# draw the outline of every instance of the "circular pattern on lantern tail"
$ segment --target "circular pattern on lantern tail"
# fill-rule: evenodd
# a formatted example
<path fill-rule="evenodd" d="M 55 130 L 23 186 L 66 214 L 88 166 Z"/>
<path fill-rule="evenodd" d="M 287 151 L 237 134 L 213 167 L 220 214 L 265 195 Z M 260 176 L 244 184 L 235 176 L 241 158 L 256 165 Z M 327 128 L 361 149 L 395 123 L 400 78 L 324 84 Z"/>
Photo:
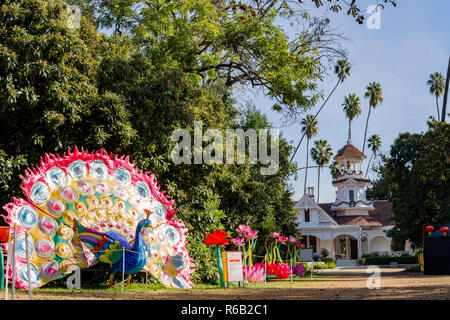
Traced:
<path fill-rule="evenodd" d="M 95 183 L 95 191 L 102 195 L 110 195 L 111 193 L 109 185 L 105 182 L 103 181 L 99 181 Z"/>
<path fill-rule="evenodd" d="M 99 159 L 92 161 L 90 164 L 90 172 L 93 177 L 97 179 L 104 179 L 107 177 L 108 173 L 108 169 L 104 162 L 101 160 L 97 160 Z"/>
<path fill-rule="evenodd" d="M 155 215 L 158 221 L 161 222 L 166 220 L 167 210 L 166 208 L 161 202 L 157 201 L 153 201 L 150 205 L 150 209 Z"/>
<path fill-rule="evenodd" d="M 172 226 L 168 226 L 165 231 L 166 240 L 168 241 L 170 246 L 175 246 L 179 244 L 181 237 L 179 232 L 176 228 Z"/>
<path fill-rule="evenodd" d="M 47 181 L 48 181 L 55 187 L 60 187 L 66 185 L 67 181 L 67 177 L 65 173 L 61 168 L 57 167 L 53 167 L 49 169 L 48 169 L 46 173 Z"/>
<path fill-rule="evenodd" d="M 52 198 L 47 202 L 46 207 L 49 213 L 53 215 L 55 217 L 60 217 L 64 211 L 65 209 L 65 204 L 60 200 L 56 198 Z"/>
<path fill-rule="evenodd" d="M 58 279 L 60 276 L 60 271 L 59 264 L 55 261 L 49 261 L 42 263 L 39 269 L 39 275 L 41 279 L 45 279 L 50 280 Z"/>
<path fill-rule="evenodd" d="M 119 198 L 126 201 L 129 197 L 128 193 L 125 188 L 118 184 L 114 187 L 114 189 L 113 193 L 115 197 Z"/>
<path fill-rule="evenodd" d="M 69 170 L 69 172 L 73 178 L 78 180 L 81 179 L 85 178 L 87 173 L 87 168 L 85 163 L 81 160 L 76 160 L 71 163 L 68 168 Z"/>
<path fill-rule="evenodd" d="M 36 267 L 33 263 L 30 263 L 30 275 L 28 273 L 28 269 L 26 264 L 23 264 L 17 268 L 17 274 L 18 280 L 24 283 L 28 287 L 28 279 L 29 275 L 30 277 L 31 287 L 34 288 L 38 286 L 40 281 L 39 280 L 39 275 L 38 271 Z"/>
<path fill-rule="evenodd" d="M 66 224 L 71 225 L 72 225 L 76 217 L 76 214 L 73 212 L 69 210 L 70 211 L 65 211 L 63 214 L 63 219 Z"/>
<path fill-rule="evenodd" d="M 69 245 L 65 243 L 59 243 L 56 247 L 56 253 L 59 257 L 64 259 L 69 257 L 71 254 L 71 250 Z"/>
<path fill-rule="evenodd" d="M 32 186 L 30 192 L 30 197 L 31 201 L 38 205 L 42 205 L 44 203 L 48 200 L 50 196 L 50 192 L 49 188 L 45 183 L 41 181 L 36 181 Z"/>
<path fill-rule="evenodd" d="M 42 258 L 47 259 L 52 257 L 55 249 L 54 242 L 47 239 L 39 239 L 35 244 L 35 249 L 36 255 Z"/>
<path fill-rule="evenodd" d="M 173 277 L 172 278 L 172 286 L 176 288 L 186 288 L 187 286 L 187 284 L 185 280 L 182 276 L 178 275 Z"/>
<path fill-rule="evenodd" d="M 151 193 L 149 187 L 147 183 L 143 181 L 138 181 L 135 185 L 135 191 L 138 196 L 143 199 L 149 199 L 151 195 Z"/>
<path fill-rule="evenodd" d="M 175 254 L 175 255 L 171 257 L 171 262 L 176 271 L 181 271 L 185 266 L 185 260 L 182 254 Z"/>
<path fill-rule="evenodd" d="M 56 232 L 57 226 L 57 225 L 56 221 L 52 218 L 48 216 L 44 216 L 39 219 L 37 224 L 40 231 L 47 235 L 52 235 Z"/>
<path fill-rule="evenodd" d="M 122 167 L 117 167 L 119 168 L 116 168 L 113 174 L 115 180 L 122 185 L 124 185 L 125 186 L 130 184 L 131 182 L 131 176 L 130 171 Z"/>
<path fill-rule="evenodd" d="M 16 237 L 15 250 L 16 255 L 21 258 L 26 259 L 27 251 L 26 243 L 25 234 L 21 234 Z M 32 254 L 34 249 L 32 248 L 34 247 L 32 238 L 29 236 L 27 240 L 28 244 L 28 257 L 31 257 Z"/>
<path fill-rule="evenodd" d="M 93 186 L 89 181 L 85 180 L 81 180 L 77 182 L 77 188 L 81 195 L 86 196 L 94 194 L 94 190 Z"/>
<path fill-rule="evenodd" d="M 78 200 L 78 193 L 71 187 L 64 187 L 59 190 L 59 194 L 61 198 L 65 200 L 67 202 L 71 203 L 77 200 Z"/>
<path fill-rule="evenodd" d="M 64 239 L 68 241 L 72 239 L 73 234 L 73 230 L 70 228 L 64 225 L 62 225 L 58 227 L 58 231 L 57 231 L 59 236 Z"/>
<path fill-rule="evenodd" d="M 27 229 L 31 229 L 37 222 L 37 214 L 35 210 L 31 207 L 27 205 L 23 205 L 17 209 L 16 217 L 18 218 L 19 222 L 20 225 Z"/>

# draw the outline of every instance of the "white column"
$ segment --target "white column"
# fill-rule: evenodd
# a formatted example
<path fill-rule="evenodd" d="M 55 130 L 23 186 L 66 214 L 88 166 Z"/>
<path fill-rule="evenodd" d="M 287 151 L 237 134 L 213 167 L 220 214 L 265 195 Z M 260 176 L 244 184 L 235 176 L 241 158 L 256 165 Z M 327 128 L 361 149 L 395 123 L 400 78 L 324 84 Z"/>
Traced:
<path fill-rule="evenodd" d="M 349 256 L 350 251 L 349 238 L 347 234 L 346 236 L 346 252 L 347 260 L 351 259 L 350 258 L 350 254 Z"/>
<path fill-rule="evenodd" d="M 322 249 L 325 248 L 325 238 L 324 240 L 325 236 L 325 232 L 323 230 L 322 235 Z"/>
<path fill-rule="evenodd" d="M 331 257 L 335 259 L 336 259 L 335 254 L 334 236 L 334 234 L 332 231 L 331 236 Z"/>
<path fill-rule="evenodd" d="M 357 254 L 358 260 L 361 256 L 362 251 L 361 238 L 361 232 L 358 233 L 357 244 L 357 248 L 358 252 Z"/>
<path fill-rule="evenodd" d="M 372 252 L 371 251 L 370 244 L 371 240 L 368 236 L 367 238 L 368 248 L 368 253 Z"/>

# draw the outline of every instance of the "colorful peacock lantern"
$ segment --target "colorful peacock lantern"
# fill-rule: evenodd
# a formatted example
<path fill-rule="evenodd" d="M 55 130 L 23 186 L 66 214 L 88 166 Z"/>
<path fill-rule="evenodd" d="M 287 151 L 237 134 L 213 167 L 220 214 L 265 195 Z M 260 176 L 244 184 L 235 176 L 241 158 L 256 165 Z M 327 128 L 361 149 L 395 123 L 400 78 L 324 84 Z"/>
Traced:
<path fill-rule="evenodd" d="M 74 266 L 89 268 L 99 262 L 110 263 L 112 275 L 118 271 L 130 275 L 144 270 L 167 287 L 184 288 L 192 288 L 191 274 L 193 265 L 186 247 L 186 229 L 183 223 L 173 218 L 176 213 L 174 201 L 160 191 L 155 175 L 138 170 L 128 157 L 121 157 L 110 155 L 103 149 L 92 153 L 75 148 L 74 152 L 69 151 L 62 156 L 47 154 L 36 169 L 26 171 L 22 187 L 27 199 L 15 198 L 13 202 L 3 206 L 7 213 L 3 218 L 11 227 L 11 236 L 16 225 L 15 246 L 15 279 L 17 288 L 28 288 L 29 274 L 32 288 L 38 287 L 72 272 Z M 30 258 L 30 272 L 27 272 L 26 255 L 26 247 Z M 9 266 L 8 275 L 12 274 L 12 267 Z"/>

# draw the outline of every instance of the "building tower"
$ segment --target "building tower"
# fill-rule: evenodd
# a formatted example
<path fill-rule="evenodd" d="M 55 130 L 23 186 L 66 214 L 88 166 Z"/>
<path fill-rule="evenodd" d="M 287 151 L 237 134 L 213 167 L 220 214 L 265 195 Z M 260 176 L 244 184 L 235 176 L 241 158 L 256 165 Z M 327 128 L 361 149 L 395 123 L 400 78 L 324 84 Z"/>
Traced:
<path fill-rule="evenodd" d="M 331 210 L 335 212 L 337 216 L 368 216 L 370 211 L 374 209 L 372 202 L 366 200 L 366 189 L 371 182 L 369 179 L 363 179 L 362 160 L 366 158 L 365 155 L 348 141 L 346 145 L 338 151 L 334 159 L 334 160 L 338 161 L 339 175 L 338 179 L 333 181 L 332 184 L 336 188 L 336 201 L 331 204 Z"/>

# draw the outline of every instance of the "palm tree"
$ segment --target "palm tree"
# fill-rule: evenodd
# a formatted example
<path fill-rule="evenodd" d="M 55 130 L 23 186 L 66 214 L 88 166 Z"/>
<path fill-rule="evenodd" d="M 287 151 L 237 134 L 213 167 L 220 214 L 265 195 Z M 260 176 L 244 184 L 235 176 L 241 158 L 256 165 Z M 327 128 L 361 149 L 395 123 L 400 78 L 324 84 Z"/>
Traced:
<path fill-rule="evenodd" d="M 346 60 L 339 60 L 336 65 L 335 68 L 335 73 L 338 77 L 338 80 L 335 86 L 328 96 L 327 98 L 319 109 L 316 113 L 314 117 L 315 120 L 329 99 L 336 89 L 339 84 L 344 82 L 344 81 L 350 74 L 350 70 L 351 68 L 349 64 L 348 64 Z M 292 156 L 290 161 L 292 162 L 293 159 L 305 136 L 305 134 L 303 134 L 300 141 L 297 146 Z"/>
<path fill-rule="evenodd" d="M 339 167 L 338 169 L 339 162 L 335 160 L 333 160 L 333 162 L 331 164 L 330 169 L 333 181 L 334 180 L 338 180 L 340 175 L 339 172 Z"/>
<path fill-rule="evenodd" d="M 306 135 L 307 139 L 306 166 L 305 176 L 304 193 L 306 193 L 307 174 L 308 170 L 309 150 L 309 143 L 310 139 L 318 133 L 318 123 L 315 119 L 313 115 L 307 115 L 306 118 L 302 119 L 301 124 L 303 125 L 302 130 L 302 132 Z"/>
<path fill-rule="evenodd" d="M 311 150 L 311 154 L 312 158 L 316 163 L 319 167 L 318 168 L 318 176 L 317 199 L 317 203 L 319 203 L 320 197 L 320 173 L 322 169 L 323 166 L 328 164 L 331 160 L 331 156 L 333 155 L 331 146 L 330 146 L 326 140 L 318 140 L 314 141 L 315 146 Z"/>
<path fill-rule="evenodd" d="M 360 115 L 361 111 L 360 104 L 360 98 L 358 97 L 354 94 L 349 94 L 348 96 L 344 98 L 344 103 L 341 105 L 344 107 L 343 109 L 346 114 L 346 115 L 349 120 L 348 142 L 349 143 L 351 143 L 351 121 L 355 118 Z"/>
<path fill-rule="evenodd" d="M 434 72 L 436 73 L 430 74 L 430 78 L 427 82 L 427 84 L 430 88 L 429 90 L 431 94 L 435 96 L 436 100 L 436 104 L 438 117 L 438 122 L 440 119 L 440 115 L 439 110 L 438 99 L 440 95 L 444 92 L 445 86 L 445 80 L 442 74 L 438 72 Z"/>
<path fill-rule="evenodd" d="M 368 138 L 368 148 L 370 148 L 372 150 L 372 154 L 369 160 L 365 175 L 364 179 L 365 177 L 366 179 L 369 170 L 370 164 L 372 160 L 372 158 L 375 158 L 381 146 L 381 141 L 380 137 L 376 134 L 373 134 L 372 136 Z"/>
<path fill-rule="evenodd" d="M 383 102 L 382 92 L 381 85 L 377 82 L 371 82 L 366 88 L 366 92 L 364 96 L 365 98 L 369 98 L 369 109 L 367 118 L 366 123 L 365 132 L 364 136 L 362 153 L 364 153 L 365 147 L 366 137 L 368 125 L 370 114 L 372 107 L 375 108 L 378 104 Z"/>

